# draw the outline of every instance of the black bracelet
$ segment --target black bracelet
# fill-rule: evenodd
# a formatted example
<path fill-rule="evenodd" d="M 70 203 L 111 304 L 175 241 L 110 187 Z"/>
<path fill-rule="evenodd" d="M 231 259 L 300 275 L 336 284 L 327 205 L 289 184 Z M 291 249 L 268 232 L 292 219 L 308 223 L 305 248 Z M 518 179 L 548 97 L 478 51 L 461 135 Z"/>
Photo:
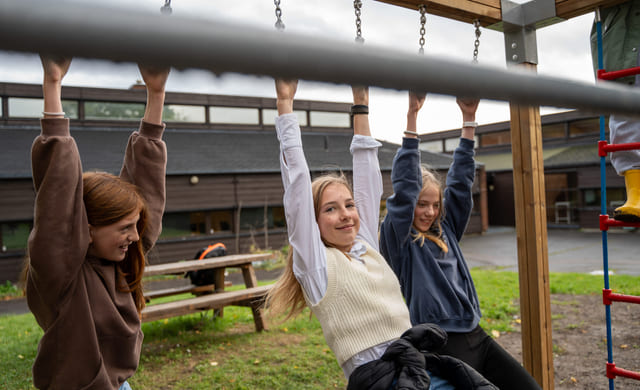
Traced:
<path fill-rule="evenodd" d="M 352 105 L 351 108 L 351 115 L 366 114 L 370 113 L 369 112 L 369 110 L 368 105 Z"/>

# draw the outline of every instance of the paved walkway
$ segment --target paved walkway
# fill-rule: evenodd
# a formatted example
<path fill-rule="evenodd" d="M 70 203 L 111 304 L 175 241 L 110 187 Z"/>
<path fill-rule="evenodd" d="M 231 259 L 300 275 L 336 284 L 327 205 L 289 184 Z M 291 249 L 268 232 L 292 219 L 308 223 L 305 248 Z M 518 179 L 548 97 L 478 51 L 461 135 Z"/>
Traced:
<path fill-rule="evenodd" d="M 586 231 L 570 229 L 549 228 L 547 241 L 549 265 L 550 272 L 602 273 L 603 267 L 602 234 L 599 230 Z M 461 242 L 461 248 L 470 267 L 502 267 L 506 270 L 517 271 L 517 240 L 515 228 L 490 228 L 488 232 L 481 235 L 466 235 Z M 640 257 L 636 251 L 640 248 L 640 232 L 631 230 L 611 229 L 607 235 L 609 270 L 617 274 L 640 275 Z"/>
<path fill-rule="evenodd" d="M 603 273 L 602 235 L 599 230 L 587 231 L 554 228 L 548 230 L 548 247 L 549 267 L 551 272 Z M 465 236 L 461 242 L 462 250 L 470 267 L 496 267 L 506 270 L 517 271 L 517 239 L 515 229 L 507 227 L 493 227 L 483 234 Z M 610 270 L 617 274 L 640 275 L 640 257 L 636 251 L 640 248 L 640 231 L 613 229 L 607 234 Z M 8 301 L 0 301 L 0 314 L 19 314 L 28 312 L 25 299 L 15 299 Z M 256 268 L 256 273 L 259 280 L 273 280 L 276 276 L 277 271 L 264 271 Z M 242 284 L 241 273 L 231 274 L 230 278 L 234 284 Z"/>

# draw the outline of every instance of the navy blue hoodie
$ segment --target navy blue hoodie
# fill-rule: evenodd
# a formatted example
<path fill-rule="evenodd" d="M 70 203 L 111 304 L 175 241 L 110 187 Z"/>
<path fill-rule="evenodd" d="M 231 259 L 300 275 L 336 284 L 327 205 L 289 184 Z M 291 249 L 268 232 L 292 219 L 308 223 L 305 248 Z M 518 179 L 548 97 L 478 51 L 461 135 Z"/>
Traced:
<path fill-rule="evenodd" d="M 448 332 L 469 332 L 478 325 L 481 315 L 477 294 L 472 279 L 458 243 L 464 233 L 473 205 L 471 189 L 475 174 L 474 141 L 462 138 L 453 155 L 454 160 L 447 174 L 443 203 L 445 217 L 442 222 L 443 238 L 450 252 L 444 253 L 433 241 L 425 240 L 422 246 L 413 237 L 417 232 L 413 226 L 414 211 L 423 185 L 420 164 L 419 140 L 405 138 L 394 159 L 392 170 L 392 179 L 394 194 L 387 199 L 387 213 L 381 226 L 380 239 L 381 252 L 400 280 L 402 291 L 409 309 L 412 324 L 435 323 Z"/>

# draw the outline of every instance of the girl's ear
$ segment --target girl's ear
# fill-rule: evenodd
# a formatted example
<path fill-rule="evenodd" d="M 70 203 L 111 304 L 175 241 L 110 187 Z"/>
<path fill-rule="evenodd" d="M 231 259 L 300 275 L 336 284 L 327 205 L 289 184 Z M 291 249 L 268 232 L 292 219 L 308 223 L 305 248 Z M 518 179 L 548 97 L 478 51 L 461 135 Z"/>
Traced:
<path fill-rule="evenodd" d="M 88 224 L 89 232 L 89 243 L 90 245 L 93 241 L 93 237 L 94 231 L 92 225 Z"/>

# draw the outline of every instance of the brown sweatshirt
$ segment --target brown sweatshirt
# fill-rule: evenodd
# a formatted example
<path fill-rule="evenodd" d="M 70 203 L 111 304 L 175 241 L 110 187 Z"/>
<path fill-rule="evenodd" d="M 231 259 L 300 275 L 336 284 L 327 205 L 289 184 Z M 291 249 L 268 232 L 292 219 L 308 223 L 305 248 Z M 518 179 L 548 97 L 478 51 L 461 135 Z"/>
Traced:
<path fill-rule="evenodd" d="M 117 291 L 116 263 L 87 256 L 90 235 L 83 199 L 82 167 L 76 143 L 70 135 L 68 119 L 41 119 L 42 132 L 34 141 L 32 148 L 32 163 L 33 179 L 36 192 L 34 227 L 29 238 L 30 265 L 27 280 L 27 299 L 29 307 L 44 332 L 33 367 L 34 386 L 43 389 L 116 389 L 137 370 L 143 337 L 138 314 L 131 293 Z M 139 186 L 149 206 L 149 225 L 142 238 L 147 250 L 154 244 L 161 230 L 161 220 L 165 202 L 166 147 L 162 137 L 165 125 L 155 125 L 142 121 L 139 130 L 130 136 L 120 177 Z"/>

